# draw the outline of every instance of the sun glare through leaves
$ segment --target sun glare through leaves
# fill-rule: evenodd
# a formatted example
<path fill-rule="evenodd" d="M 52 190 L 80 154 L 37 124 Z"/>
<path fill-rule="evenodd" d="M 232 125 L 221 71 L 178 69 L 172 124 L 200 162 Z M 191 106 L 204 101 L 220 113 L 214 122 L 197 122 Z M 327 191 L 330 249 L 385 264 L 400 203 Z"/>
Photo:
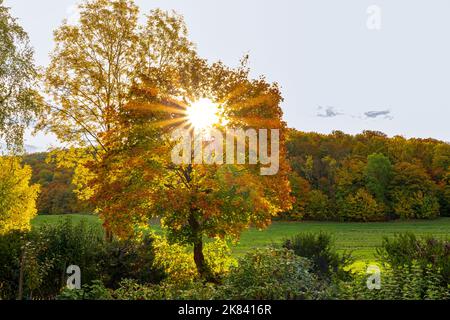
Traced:
<path fill-rule="evenodd" d="M 190 124 L 195 130 L 204 131 L 211 129 L 216 125 L 221 122 L 220 111 L 219 106 L 211 101 L 210 99 L 203 98 L 191 104 L 186 110 L 187 117 Z"/>

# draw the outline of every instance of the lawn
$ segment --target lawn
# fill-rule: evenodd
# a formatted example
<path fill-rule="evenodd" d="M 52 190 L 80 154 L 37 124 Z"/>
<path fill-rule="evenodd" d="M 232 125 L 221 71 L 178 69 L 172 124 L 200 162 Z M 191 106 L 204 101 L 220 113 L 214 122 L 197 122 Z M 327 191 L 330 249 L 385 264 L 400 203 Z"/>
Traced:
<path fill-rule="evenodd" d="M 383 223 L 339 223 L 317 222 L 274 222 L 271 227 L 263 231 L 252 229 L 244 232 L 239 243 L 233 247 L 233 253 L 238 256 L 256 247 L 261 247 L 273 244 L 279 244 L 284 239 L 299 233 L 310 232 L 317 232 L 321 231 L 330 233 L 334 236 L 336 243 L 336 247 L 341 251 L 352 251 L 354 255 L 358 260 L 369 261 L 374 259 L 376 248 L 380 246 L 384 236 L 392 236 L 397 233 L 406 232 L 412 232 L 420 236 L 431 235 L 438 237 L 450 237 L 450 218 L 440 218 L 440 219 L 429 221 L 403 221 Z M 45 223 L 51 223 L 55 221 L 63 219 L 68 216 L 38 216 L 33 222 L 33 227 L 38 227 Z M 89 223 L 101 225 L 99 219 L 94 216 L 70 215 L 69 217 L 76 222 L 86 219 Z M 160 230 L 157 225 L 155 229 Z"/>

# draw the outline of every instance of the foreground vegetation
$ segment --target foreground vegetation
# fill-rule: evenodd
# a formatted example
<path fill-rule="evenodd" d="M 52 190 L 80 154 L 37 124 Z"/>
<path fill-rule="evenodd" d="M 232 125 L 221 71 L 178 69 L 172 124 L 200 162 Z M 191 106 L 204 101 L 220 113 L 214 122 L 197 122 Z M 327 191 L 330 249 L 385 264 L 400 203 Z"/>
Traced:
<path fill-rule="evenodd" d="M 93 220 L 89 223 L 85 220 L 77 221 L 66 218 L 52 223 L 42 223 L 30 232 L 13 232 L 0 236 L 0 299 L 165 299 L 448 299 L 450 295 L 450 239 L 429 236 L 419 238 L 410 232 L 383 239 L 376 251 L 375 259 L 382 271 L 382 285 L 376 292 L 367 288 L 366 268 L 355 270 L 350 268 L 355 259 L 351 254 L 338 252 L 332 235 L 324 232 L 303 232 L 284 239 L 281 243 L 268 245 L 250 250 L 236 259 L 224 243 L 218 240 L 206 244 L 204 249 L 206 261 L 211 277 L 205 280 L 195 271 L 195 263 L 187 247 L 169 243 L 164 237 L 147 230 L 141 230 L 141 237 L 134 239 L 108 241 L 98 223 Z M 80 266 L 83 289 L 66 289 L 67 269 L 71 264 Z"/>

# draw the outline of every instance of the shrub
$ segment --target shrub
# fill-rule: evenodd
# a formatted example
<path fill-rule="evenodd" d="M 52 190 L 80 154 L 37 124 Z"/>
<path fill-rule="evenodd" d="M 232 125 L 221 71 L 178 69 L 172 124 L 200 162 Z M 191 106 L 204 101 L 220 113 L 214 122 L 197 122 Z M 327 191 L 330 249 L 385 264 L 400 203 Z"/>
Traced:
<path fill-rule="evenodd" d="M 312 271 L 322 279 L 330 280 L 333 278 L 346 279 L 350 276 L 350 272 L 345 270 L 350 266 L 353 261 L 351 254 L 345 253 L 341 256 L 335 251 L 331 235 L 324 233 L 308 233 L 304 234 L 300 234 L 284 241 L 283 247 L 291 250 L 298 256 L 309 259 L 312 263 Z"/>
<path fill-rule="evenodd" d="M 189 283 L 194 281 L 197 276 L 197 270 L 192 256 L 184 246 L 177 244 L 170 244 L 165 237 L 157 237 L 154 244 L 155 252 L 155 265 L 159 268 L 164 271 L 167 276 L 165 282 L 180 283 Z"/>
<path fill-rule="evenodd" d="M 231 250 L 225 241 L 218 239 L 214 241 L 206 244 L 204 250 L 205 259 L 212 277 L 215 279 L 219 280 L 223 277 L 230 272 L 231 268 L 237 266 L 237 262 L 232 256 Z"/>
<path fill-rule="evenodd" d="M 160 295 L 157 289 L 158 286 L 152 286 L 140 284 L 133 280 L 127 279 L 121 281 L 118 288 L 113 293 L 114 299 L 119 300 L 129 300 L 133 301 L 142 300 L 160 300 Z"/>
<path fill-rule="evenodd" d="M 367 283 L 368 275 L 361 273 L 355 276 L 352 282 L 341 282 L 339 299 L 363 300 L 446 300 L 450 298 L 450 294 L 449 287 L 442 286 L 442 279 L 441 275 L 435 273 L 433 269 L 429 266 L 424 269 L 421 265 L 416 262 L 411 262 L 406 266 L 397 266 L 395 269 L 385 266 L 381 273 L 381 285 L 380 289 L 368 290 Z"/>
<path fill-rule="evenodd" d="M 107 287 L 113 289 L 118 288 L 120 282 L 124 279 L 131 279 L 140 284 L 158 283 L 163 280 L 166 276 L 162 268 L 155 265 L 155 254 L 154 245 L 155 239 L 153 235 L 149 234 L 143 237 L 142 240 L 116 240 L 107 244 L 105 249 L 100 259 L 101 271 L 103 275 L 103 279 Z"/>
<path fill-rule="evenodd" d="M 197 280 L 198 276 L 197 269 L 192 255 L 188 247 L 183 246 L 179 244 L 170 244 L 164 237 L 157 237 L 155 241 L 155 264 L 164 271 L 167 276 L 164 282 L 173 283 L 191 283 Z M 231 257 L 231 252 L 225 241 L 217 240 L 205 244 L 204 251 L 205 259 L 212 277 L 218 280 L 228 273 L 233 266 L 236 265 L 236 261 Z"/>
<path fill-rule="evenodd" d="M 0 299 L 27 299 L 40 298 L 39 289 L 42 285 L 44 281 L 53 260 L 45 259 L 39 259 L 39 255 L 45 250 L 43 243 L 30 240 L 30 236 L 28 233 L 16 232 L 11 232 L 0 236 Z M 21 284 L 22 290 L 20 295 L 19 290 Z M 22 273 L 22 278 L 19 274 Z"/>
<path fill-rule="evenodd" d="M 57 300 L 112 300 L 112 295 L 111 290 L 107 289 L 101 281 L 95 279 L 91 284 L 87 284 L 83 285 L 82 289 L 76 289 L 72 290 L 67 288 L 62 291 L 60 295 L 57 296 Z"/>
<path fill-rule="evenodd" d="M 82 274 L 82 283 L 89 284 L 95 280 L 99 280 L 101 277 L 100 258 L 106 244 L 102 230 L 98 227 L 91 226 L 84 220 L 75 225 L 70 219 L 66 219 L 58 223 L 45 225 L 32 232 L 30 236 L 31 242 L 39 244 L 40 249 L 36 254 L 36 259 L 41 263 L 47 264 L 47 268 L 42 283 L 36 291 L 37 298 L 54 298 L 66 284 L 66 271 L 68 266 L 72 265 L 76 265 L 80 267 Z"/>
<path fill-rule="evenodd" d="M 20 265 L 20 259 L 22 252 L 22 248 L 26 242 L 26 234 L 19 232 L 12 232 L 4 235 L 0 235 L 0 301 L 5 299 L 10 300 L 18 298 L 18 289 Z"/>
<path fill-rule="evenodd" d="M 431 237 L 420 239 L 411 233 L 406 233 L 397 235 L 393 239 L 384 238 L 381 248 L 377 249 L 377 253 L 383 263 L 390 266 L 394 269 L 412 265 L 414 263 L 418 263 L 421 267 L 424 273 L 427 268 L 431 268 L 435 273 L 439 274 L 443 282 L 442 285 L 447 287 L 450 283 L 450 240 L 442 240 Z"/>
<path fill-rule="evenodd" d="M 314 274 L 310 273 L 310 262 L 306 259 L 296 256 L 292 251 L 285 249 L 278 249 L 268 248 L 266 249 L 256 249 L 239 260 L 239 266 L 232 269 L 230 273 L 225 279 L 223 285 L 219 290 L 218 296 L 226 299 L 261 300 L 307 299 L 316 298 L 320 296 L 321 292 L 318 281 Z"/>

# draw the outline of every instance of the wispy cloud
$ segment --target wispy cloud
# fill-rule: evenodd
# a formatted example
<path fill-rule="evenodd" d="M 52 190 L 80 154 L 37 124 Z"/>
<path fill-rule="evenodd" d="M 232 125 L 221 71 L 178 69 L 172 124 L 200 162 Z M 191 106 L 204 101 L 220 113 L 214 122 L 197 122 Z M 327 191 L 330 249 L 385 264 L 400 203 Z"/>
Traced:
<path fill-rule="evenodd" d="M 377 118 L 381 118 L 391 120 L 393 119 L 393 117 L 390 110 L 382 110 L 380 111 L 369 111 L 364 114 L 366 118 L 376 119 Z"/>
<path fill-rule="evenodd" d="M 343 115 L 343 114 L 336 110 L 336 108 L 331 106 L 325 107 L 319 106 L 318 108 L 318 112 L 319 111 L 317 115 L 318 117 L 327 118 L 332 118 Z"/>

